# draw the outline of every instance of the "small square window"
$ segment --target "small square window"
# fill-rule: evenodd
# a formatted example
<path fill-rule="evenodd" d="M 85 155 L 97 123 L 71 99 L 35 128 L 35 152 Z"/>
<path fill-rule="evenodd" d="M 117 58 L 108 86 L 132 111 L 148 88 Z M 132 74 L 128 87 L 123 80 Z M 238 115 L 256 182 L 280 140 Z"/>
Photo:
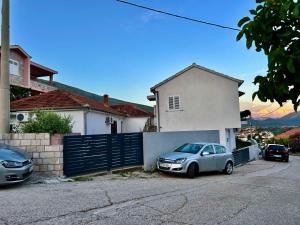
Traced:
<path fill-rule="evenodd" d="M 168 109 L 171 110 L 179 110 L 180 108 L 180 97 L 178 96 L 169 96 L 168 99 Z"/>

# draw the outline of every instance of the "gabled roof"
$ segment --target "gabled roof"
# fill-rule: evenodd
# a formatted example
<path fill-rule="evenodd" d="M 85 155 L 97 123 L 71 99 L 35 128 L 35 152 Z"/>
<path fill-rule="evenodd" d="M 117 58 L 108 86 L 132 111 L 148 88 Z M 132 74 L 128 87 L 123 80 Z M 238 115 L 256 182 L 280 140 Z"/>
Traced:
<path fill-rule="evenodd" d="M 70 109 L 89 108 L 95 110 L 114 114 L 119 115 L 124 115 L 113 108 L 106 106 L 101 102 L 100 102 L 86 98 L 85 97 L 61 90 L 56 90 L 46 93 L 35 96 L 25 98 L 11 102 L 11 111 L 24 111 L 38 109 Z"/>
<path fill-rule="evenodd" d="M 130 104 L 119 104 L 117 105 L 113 105 L 110 107 L 130 117 L 152 117 L 153 115 L 153 113 L 150 113 L 141 109 L 134 105 Z"/>
<path fill-rule="evenodd" d="M 58 89 L 73 93 L 77 95 L 79 95 L 98 102 L 103 102 L 103 96 L 99 95 L 71 86 L 55 81 L 54 80 L 51 84 L 50 82 L 45 80 L 39 79 L 38 81 L 45 84 L 55 87 Z M 153 113 L 153 107 L 141 104 L 125 101 L 118 99 L 110 97 L 109 98 L 109 105 L 125 104 L 129 104 L 134 105 L 139 108 L 150 113 Z"/>
<path fill-rule="evenodd" d="M 279 134 L 275 136 L 275 139 L 288 138 L 293 135 L 298 134 L 300 134 L 300 127 L 296 128 L 295 128 L 287 131 L 283 133 Z"/>
<path fill-rule="evenodd" d="M 16 50 L 20 52 L 20 53 L 26 57 L 31 58 L 31 56 L 19 45 L 10 45 L 10 49 L 12 50 Z M 0 48 L 1 50 L 1 45 Z"/>
<path fill-rule="evenodd" d="M 245 81 L 237 79 L 221 73 L 215 71 L 204 67 L 199 65 L 195 63 L 193 63 L 193 64 L 180 71 L 174 75 L 168 78 L 157 84 L 150 89 L 152 93 L 153 92 L 154 92 L 156 88 L 157 88 L 171 80 L 181 75 L 187 71 L 193 68 L 195 68 L 206 71 L 221 77 L 237 82 L 239 85 L 239 86 Z"/>

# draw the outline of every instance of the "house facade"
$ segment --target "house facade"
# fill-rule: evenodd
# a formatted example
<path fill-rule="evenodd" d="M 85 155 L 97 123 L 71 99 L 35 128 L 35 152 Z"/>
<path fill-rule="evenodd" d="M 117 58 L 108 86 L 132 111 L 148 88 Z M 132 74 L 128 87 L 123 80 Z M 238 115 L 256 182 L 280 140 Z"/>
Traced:
<path fill-rule="evenodd" d="M 112 134 L 123 133 L 142 132 L 147 122 L 152 116 L 152 114 L 130 104 L 126 105 L 125 109 L 119 110 L 118 106 L 111 107 L 108 103 L 109 99 L 107 95 L 103 96 L 105 101 L 101 102 L 89 99 L 82 96 L 61 90 L 58 90 L 49 92 L 11 102 L 11 125 L 16 126 L 27 122 L 31 111 L 38 109 L 51 111 L 63 116 L 70 116 L 72 120 L 72 126 L 73 124 L 72 132 L 84 135 L 97 134 Z"/>
<path fill-rule="evenodd" d="M 154 100 L 156 103 L 155 110 L 156 108 L 155 117 L 158 132 L 177 131 L 219 130 L 221 144 L 225 144 L 231 149 L 235 149 L 235 129 L 241 127 L 239 104 L 239 87 L 244 81 L 236 79 L 198 65 L 193 63 L 192 65 L 179 72 L 151 88 L 152 96 L 148 96 L 148 100 Z"/>
<path fill-rule="evenodd" d="M 30 89 L 33 95 L 50 91 L 56 90 L 56 88 L 50 85 L 45 84 L 38 82 L 38 79 L 42 77 L 45 78 L 46 76 L 51 84 L 53 80 L 54 75 L 58 73 L 58 72 L 45 66 L 39 64 L 31 60 L 31 56 L 19 45 L 11 45 L 10 48 L 10 57 L 9 61 L 10 79 L 10 84 L 14 86 L 22 87 L 23 88 Z"/>

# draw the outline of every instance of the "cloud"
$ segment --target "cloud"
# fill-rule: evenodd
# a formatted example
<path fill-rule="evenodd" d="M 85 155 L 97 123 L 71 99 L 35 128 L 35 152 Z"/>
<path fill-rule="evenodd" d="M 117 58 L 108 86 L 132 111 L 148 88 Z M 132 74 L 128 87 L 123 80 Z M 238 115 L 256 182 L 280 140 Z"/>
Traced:
<path fill-rule="evenodd" d="M 293 107 L 291 103 L 291 102 L 286 103 L 283 107 L 280 107 L 279 104 L 275 103 L 268 102 L 264 103 L 258 100 L 256 100 L 252 102 L 246 101 L 241 101 L 240 104 L 240 109 L 243 110 L 249 109 L 251 111 L 253 119 L 254 118 L 269 117 L 274 118 L 281 117 L 291 112 L 293 112 Z"/>

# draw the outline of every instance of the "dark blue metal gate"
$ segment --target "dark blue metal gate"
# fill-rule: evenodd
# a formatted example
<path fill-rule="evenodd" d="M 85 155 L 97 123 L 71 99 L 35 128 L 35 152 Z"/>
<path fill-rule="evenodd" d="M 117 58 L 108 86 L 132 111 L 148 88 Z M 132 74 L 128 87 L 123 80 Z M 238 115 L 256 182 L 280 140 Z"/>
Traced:
<path fill-rule="evenodd" d="M 143 165 L 143 133 L 128 133 L 126 134 L 114 134 L 92 135 L 65 136 L 63 141 L 64 149 L 64 174 L 67 176 L 72 176 L 94 172 L 107 171 L 118 168 L 132 166 Z"/>
<path fill-rule="evenodd" d="M 236 151 L 233 152 L 234 162 L 234 166 L 236 166 L 240 164 L 244 164 L 248 162 L 249 162 L 250 158 L 249 153 L 249 149 L 247 146 L 246 148 L 240 149 Z"/>

